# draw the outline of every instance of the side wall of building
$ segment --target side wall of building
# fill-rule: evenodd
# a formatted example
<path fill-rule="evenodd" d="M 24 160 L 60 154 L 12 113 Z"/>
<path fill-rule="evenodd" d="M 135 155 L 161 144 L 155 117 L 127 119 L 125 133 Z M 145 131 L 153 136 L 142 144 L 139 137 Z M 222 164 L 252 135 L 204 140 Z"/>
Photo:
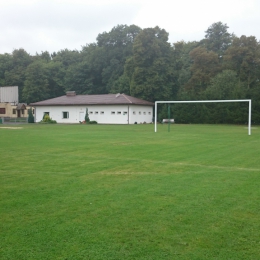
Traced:
<path fill-rule="evenodd" d="M 100 124 L 124 124 L 145 123 L 151 123 L 153 115 L 153 110 L 152 106 L 123 105 L 89 105 L 87 106 L 39 106 L 35 107 L 35 121 L 39 122 L 42 120 L 45 113 L 48 113 L 51 118 L 59 123 L 78 123 L 85 120 L 86 108 L 88 108 L 89 117 L 91 121 L 96 121 Z"/>
<path fill-rule="evenodd" d="M 138 123 L 136 124 L 145 123 L 151 123 L 153 120 L 153 107 L 151 106 L 144 106 L 136 105 L 132 105 L 130 106 L 129 107 L 129 123 L 131 124 Z"/>
<path fill-rule="evenodd" d="M 28 106 L 26 106 L 26 109 L 22 109 L 19 113 L 16 108 L 17 108 L 17 105 L 13 105 L 12 103 L 0 103 L 0 117 L 9 117 L 13 118 L 22 117 L 28 117 L 28 111 L 30 107 Z"/>
<path fill-rule="evenodd" d="M 7 102 L 15 104 L 18 104 L 19 100 L 18 95 L 18 86 L 9 86 L 7 87 L 0 87 L 0 102 Z"/>

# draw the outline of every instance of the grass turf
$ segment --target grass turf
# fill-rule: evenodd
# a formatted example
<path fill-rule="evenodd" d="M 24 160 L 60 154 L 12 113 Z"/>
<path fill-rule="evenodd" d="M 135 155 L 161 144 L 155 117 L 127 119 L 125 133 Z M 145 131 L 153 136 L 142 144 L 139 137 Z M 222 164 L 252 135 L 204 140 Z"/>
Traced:
<path fill-rule="evenodd" d="M 154 133 L 153 125 L 34 125 L 21 125 L 21 129 L 0 128 L 0 148 L 1 152 L 0 177 L 0 259 L 238 259 L 260 259 L 260 209 L 259 205 L 260 193 L 259 185 L 260 179 L 260 128 L 256 127 L 252 129 L 252 135 L 248 137 L 246 127 L 241 126 L 199 125 L 173 125 L 169 134 L 166 125 L 158 125 L 158 133 Z"/>

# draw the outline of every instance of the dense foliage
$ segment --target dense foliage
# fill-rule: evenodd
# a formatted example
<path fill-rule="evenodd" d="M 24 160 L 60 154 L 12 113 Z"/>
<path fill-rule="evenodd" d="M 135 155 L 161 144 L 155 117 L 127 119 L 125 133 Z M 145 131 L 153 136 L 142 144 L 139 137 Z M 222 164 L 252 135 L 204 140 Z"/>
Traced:
<path fill-rule="evenodd" d="M 90 121 L 88 112 L 88 108 L 86 108 L 85 121 L 87 123 L 91 122 Z"/>
<path fill-rule="evenodd" d="M 47 114 L 45 114 L 43 118 L 40 122 L 40 123 L 47 124 L 55 124 L 58 123 L 54 120 L 51 119 L 53 118 L 49 118 L 51 117 Z"/>
<path fill-rule="evenodd" d="M 31 107 L 28 111 L 28 123 L 34 123 L 34 118 L 32 110 L 32 109 Z"/>
<path fill-rule="evenodd" d="M 15 50 L 10 54 L 0 54 L 0 86 L 6 86 L 15 85 L 19 86 L 19 92 L 20 102 L 34 102 L 63 95 L 68 90 L 73 90 L 80 94 L 91 94 L 124 93 L 150 101 L 163 100 L 190 100 L 213 99 L 240 99 L 251 98 L 253 107 L 252 112 L 252 123 L 260 123 L 260 42 L 253 36 L 244 36 L 238 37 L 228 32 L 228 26 L 220 21 L 211 25 L 205 32 L 205 37 L 201 41 L 187 42 L 182 41 L 171 44 L 168 41 L 168 33 L 159 27 L 142 29 L 137 26 L 118 25 L 109 32 L 103 32 L 97 36 L 97 42 L 85 45 L 80 51 L 64 49 L 51 54 L 46 51 L 35 55 L 30 55 L 23 49 Z M 190 123 L 194 122 L 207 123 L 217 122 L 232 123 L 247 123 L 247 109 L 244 103 L 239 104 L 187 105 L 171 106 L 172 115 L 177 122 Z M 159 119 L 167 116 L 167 107 L 162 105 L 159 109 Z"/>

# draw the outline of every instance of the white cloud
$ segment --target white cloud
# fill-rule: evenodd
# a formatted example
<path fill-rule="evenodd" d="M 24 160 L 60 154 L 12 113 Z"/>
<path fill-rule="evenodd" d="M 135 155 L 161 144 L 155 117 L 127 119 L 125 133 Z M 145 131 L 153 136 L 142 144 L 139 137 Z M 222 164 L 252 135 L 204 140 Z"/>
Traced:
<path fill-rule="evenodd" d="M 190 41 L 202 39 L 205 35 L 205 32 L 209 26 L 215 22 L 220 22 L 227 23 L 227 25 L 231 24 L 238 32 L 238 34 L 243 34 L 242 31 L 247 34 L 245 29 L 254 28 L 255 34 L 259 32 L 256 31 L 257 25 L 257 20 L 259 24 L 258 14 L 259 8 L 259 2 L 252 0 L 219 0 L 217 1 L 201 0 L 194 1 L 186 0 L 180 1 L 160 1 L 152 2 L 148 5 L 143 6 L 136 17 L 134 23 L 144 28 L 147 27 L 153 27 L 157 25 L 170 33 L 170 41 L 172 42 L 182 40 Z M 241 23 L 240 21 L 246 20 L 245 24 L 251 24 L 246 27 L 236 26 L 236 25 Z M 250 21 L 252 17 L 256 17 L 254 21 Z"/>
<path fill-rule="evenodd" d="M 78 5 L 66 4 L 62 4 L 57 1 L 47 2 L 49 1 L 32 1 L 33 3 L 28 5 L 18 4 L 13 7 L 13 5 L 9 5 L 0 10 L 0 21 L 4 21 L 0 24 L 1 34 L 6 36 L 6 40 L 1 39 L 0 46 L 0 53 L 6 52 L 10 52 L 15 48 L 23 47 L 33 54 L 37 51 L 48 50 L 51 52 L 66 48 L 73 49 L 80 49 L 81 46 L 94 41 L 98 34 L 109 30 L 118 24 L 127 23 L 131 20 L 134 15 L 135 10 L 135 6 L 106 4 L 107 5 L 91 5 L 83 3 Z M 30 44 L 34 41 L 34 45 Z"/>
<path fill-rule="evenodd" d="M 119 24 L 135 24 L 143 28 L 158 26 L 165 29 L 169 34 L 170 43 L 182 40 L 188 41 L 201 40 L 204 36 L 207 29 L 212 23 L 220 21 L 227 24 L 230 28 L 229 31 L 234 33 L 238 36 L 244 34 L 248 36 L 253 35 L 260 39 L 260 31 L 258 27 L 260 20 L 259 12 L 260 8 L 260 0 L 220 0 L 216 1 L 204 0 L 177 0 L 163 0 L 159 1 L 145 0 L 31 0 L 14 0 L 0 1 L 0 28 L 1 32 L 0 45 L 0 53 L 7 52 L 12 52 L 12 50 L 22 47 L 27 51 L 32 54 L 46 50 L 50 52 L 58 51 L 65 48 L 72 49 L 81 49 L 82 45 L 94 42 L 98 34 L 105 31 L 109 31 L 115 26 Z"/>

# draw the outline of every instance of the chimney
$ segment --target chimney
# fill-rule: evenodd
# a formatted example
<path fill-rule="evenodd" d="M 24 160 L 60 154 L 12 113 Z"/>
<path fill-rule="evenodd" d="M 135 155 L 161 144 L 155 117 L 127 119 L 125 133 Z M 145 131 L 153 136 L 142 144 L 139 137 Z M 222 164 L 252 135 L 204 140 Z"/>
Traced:
<path fill-rule="evenodd" d="M 76 92 L 74 91 L 67 91 L 66 94 L 66 96 L 76 96 Z"/>

